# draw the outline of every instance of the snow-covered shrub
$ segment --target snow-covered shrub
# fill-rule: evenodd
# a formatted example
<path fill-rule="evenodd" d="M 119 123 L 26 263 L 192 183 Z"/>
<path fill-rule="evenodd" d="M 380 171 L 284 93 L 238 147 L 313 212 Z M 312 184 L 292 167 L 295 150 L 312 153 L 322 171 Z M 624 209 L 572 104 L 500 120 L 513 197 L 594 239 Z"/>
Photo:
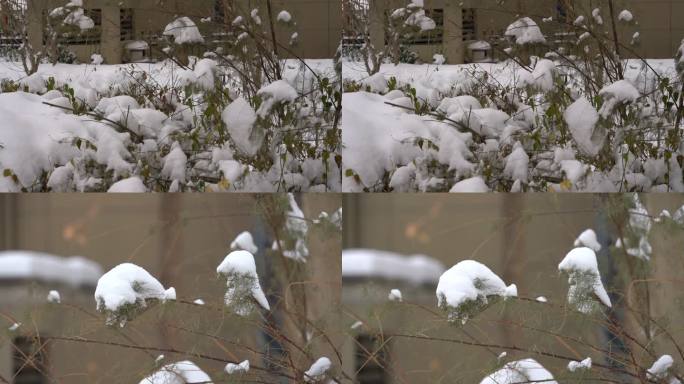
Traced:
<path fill-rule="evenodd" d="M 489 191 L 530 191 L 647 192 L 684 191 L 684 177 L 682 171 L 682 99 L 679 81 L 681 71 L 665 63 L 639 59 L 624 60 L 621 56 L 627 45 L 610 25 L 617 22 L 616 30 L 636 27 L 629 12 L 607 12 L 603 9 L 586 9 L 581 2 L 564 2 L 570 24 L 552 14 L 542 23 L 535 17 L 517 16 L 506 30 L 510 46 L 501 51 L 499 63 L 467 66 L 387 66 L 372 72 L 362 58 L 348 58 L 343 110 L 344 142 L 343 190 L 350 192 L 373 191 L 447 192 L 460 182 L 478 177 L 484 181 Z M 445 101 L 459 97 L 475 97 L 479 105 L 456 112 L 443 107 Z M 680 53 L 674 66 L 683 67 Z M 394 78 L 394 87 L 387 86 L 389 78 Z"/>
<path fill-rule="evenodd" d="M 97 304 L 97 310 L 105 314 L 107 326 L 117 324 L 122 327 L 129 321 L 145 310 L 148 306 L 147 301 L 154 300 L 163 302 L 176 299 L 176 292 L 174 288 L 165 289 L 161 283 L 144 269 L 131 263 L 124 263 L 115 267 L 100 277 L 98 281 L 94 296 Z"/>
<path fill-rule="evenodd" d="M 517 296 L 517 291 L 515 283 L 507 287 L 501 278 L 484 265 L 474 260 L 466 260 L 458 263 L 440 276 L 436 292 L 439 307 L 447 312 L 449 320 L 454 322 L 459 321 L 464 324 L 487 306 L 494 297 L 506 297 Z"/>
<path fill-rule="evenodd" d="M 224 297 L 224 302 L 232 311 L 241 316 L 246 316 L 252 313 L 256 308 L 256 303 L 265 309 L 270 310 L 269 304 L 259 282 L 254 257 L 250 252 L 242 250 L 230 252 L 217 268 L 217 273 L 227 280 L 227 290 Z"/>
<path fill-rule="evenodd" d="M 568 282 L 570 286 L 568 292 L 568 302 L 579 311 L 585 313 L 590 313 L 598 309 L 598 301 L 608 307 L 612 306 L 610 299 L 603 285 L 599 271 L 595 253 L 591 248 L 584 247 L 574 249 L 568 253 L 558 266 L 559 271 L 568 275 Z"/>

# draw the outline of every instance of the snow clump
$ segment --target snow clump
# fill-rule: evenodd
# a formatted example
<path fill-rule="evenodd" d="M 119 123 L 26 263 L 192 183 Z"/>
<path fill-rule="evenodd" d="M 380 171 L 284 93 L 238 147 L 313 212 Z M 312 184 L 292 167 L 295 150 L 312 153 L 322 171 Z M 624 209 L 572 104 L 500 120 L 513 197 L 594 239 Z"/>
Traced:
<path fill-rule="evenodd" d="M 142 380 L 139 384 L 212 384 L 212 380 L 205 372 L 192 362 L 186 360 L 167 365 L 163 367 L 156 372 Z"/>
<path fill-rule="evenodd" d="M 580 370 L 587 370 L 591 369 L 592 365 L 592 360 L 589 356 L 587 358 L 581 361 L 572 361 L 568 363 L 567 368 L 570 372 L 574 372 Z"/>
<path fill-rule="evenodd" d="M 231 242 L 230 246 L 231 250 L 244 250 L 254 254 L 258 253 L 258 248 L 254 242 L 253 237 L 249 231 L 243 231 Z"/>
<path fill-rule="evenodd" d="M 551 373 L 535 360 L 530 358 L 506 363 L 503 368 L 491 374 L 482 380 L 479 384 L 517 384 L 534 382 L 535 383 L 558 384 Z"/>
<path fill-rule="evenodd" d="M 122 328 L 128 320 L 131 320 L 148 306 L 145 300 L 158 300 L 163 302 L 176 299 L 176 293 L 174 288 L 165 289 L 161 283 L 144 269 L 134 264 L 124 263 L 115 267 L 100 277 L 98 281 L 94 296 L 97 304 L 97 310 L 106 314 L 106 324 L 111 325 L 118 323 Z"/>
<path fill-rule="evenodd" d="M 250 252 L 243 250 L 234 251 L 227 255 L 217 268 L 217 273 L 227 279 L 227 290 L 224 297 L 225 304 L 230 307 L 237 314 L 241 316 L 246 316 L 253 312 L 256 308 L 254 304 L 255 301 L 266 310 L 270 310 L 269 304 L 259 282 L 254 257 Z"/>
<path fill-rule="evenodd" d="M 312 364 L 308 370 L 304 374 L 306 383 L 316 383 L 321 381 L 325 379 L 327 373 L 330 369 L 332 365 L 331 361 L 326 357 L 322 357 Z"/>
<path fill-rule="evenodd" d="M 591 249 L 595 252 L 598 252 L 601 248 L 601 246 L 597 239 L 596 233 L 591 229 L 587 229 L 581 233 L 577 238 L 574 243 L 574 247 L 587 247 Z"/>
<path fill-rule="evenodd" d="M 559 271 L 568 274 L 568 282 L 570 286 L 568 292 L 568 302 L 572 305 L 579 311 L 583 313 L 590 313 L 596 309 L 596 298 L 608 308 L 612 307 L 610 299 L 602 283 L 599 271 L 595 253 L 592 249 L 585 247 L 580 247 L 572 250 L 568 253 L 558 266 Z"/>
<path fill-rule="evenodd" d="M 198 28 L 194 22 L 188 17 L 180 17 L 168 24 L 165 28 L 163 35 L 173 37 L 175 45 L 198 43 L 204 43 L 204 39 L 200 33 Z"/>
<path fill-rule="evenodd" d="M 517 45 L 536 44 L 540 44 L 547 43 L 538 25 L 529 17 L 525 17 L 515 21 L 515 22 L 509 25 L 506 30 L 504 35 L 508 37 L 514 38 Z"/>
<path fill-rule="evenodd" d="M 501 278 L 484 265 L 476 261 L 470 260 L 465 260 L 458 263 L 441 275 L 436 291 L 439 307 L 448 312 L 448 317 L 450 321 L 460 320 L 464 325 L 469 319 L 488 305 L 488 299 L 494 296 L 509 297 L 517 295 L 517 288 L 513 285 L 507 287 Z"/>
<path fill-rule="evenodd" d="M 250 365 L 249 360 L 244 360 L 244 361 L 238 364 L 232 363 L 228 363 L 225 367 L 224 369 L 227 374 L 247 373 L 250 369 Z"/>

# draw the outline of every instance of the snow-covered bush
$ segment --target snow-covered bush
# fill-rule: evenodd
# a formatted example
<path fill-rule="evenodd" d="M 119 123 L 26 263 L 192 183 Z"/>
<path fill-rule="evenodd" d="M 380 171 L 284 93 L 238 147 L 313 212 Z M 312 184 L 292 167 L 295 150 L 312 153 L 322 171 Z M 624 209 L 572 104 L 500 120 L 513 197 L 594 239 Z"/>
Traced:
<path fill-rule="evenodd" d="M 217 268 L 217 273 L 226 278 L 227 284 L 227 290 L 224 297 L 225 304 L 231 308 L 236 314 L 243 316 L 247 316 L 255 310 L 255 302 L 266 310 L 270 310 L 269 304 L 259 282 L 254 257 L 250 252 L 242 250 L 230 252 Z"/>
<path fill-rule="evenodd" d="M 340 76 L 329 60 L 282 59 L 287 51 L 272 41 L 257 11 L 247 13 L 232 2 L 225 2 L 226 23 L 212 25 L 225 35 L 221 42 L 204 38 L 198 25 L 188 16 L 171 18 L 165 32 L 169 40 L 165 60 L 152 66 L 128 65 L 86 68 L 87 76 L 68 67 L 59 67 L 48 76 L 40 72 L 23 79 L 3 80 L 1 104 L 8 106 L 23 102 L 32 111 L 27 135 L 44 138 L 38 142 L 17 137 L 23 116 L 20 110 L 9 108 L 0 112 L 6 123 L 0 129 L 1 156 L 11 159 L 2 163 L 5 182 L 1 189 L 36 191 L 172 191 L 328 192 L 341 190 L 341 107 Z M 72 3 L 55 11 L 55 18 L 70 17 L 69 29 L 77 24 L 88 27 L 82 8 Z M 33 161 L 13 161 L 32 151 L 44 154 Z M 58 121 L 58 126 L 48 132 L 45 120 Z M 37 95 L 29 101 L 17 91 L 25 91 Z"/>
<path fill-rule="evenodd" d="M 631 11 L 599 8 L 588 10 L 582 2 L 563 2 L 568 14 L 561 18 L 549 14 L 543 23 L 536 17 L 515 17 L 504 33 L 510 39 L 508 47 L 498 52 L 499 63 L 455 66 L 390 66 L 371 71 L 363 60 L 351 57 L 345 64 L 343 115 L 344 139 L 343 189 L 348 192 L 448 192 L 480 191 L 482 186 L 472 180 L 482 180 L 489 191 L 522 191 L 653 192 L 684 191 L 682 129 L 681 52 L 673 63 L 641 59 L 623 59 L 624 51 L 633 54 L 628 42 L 620 40 L 620 32 L 636 27 Z M 478 103 L 466 103 L 459 110 L 457 98 L 473 97 Z M 470 188 L 454 187 L 466 179 Z M 501 41 L 492 41 L 492 46 L 501 45 Z"/>
<path fill-rule="evenodd" d="M 165 289 L 162 284 L 144 269 L 131 263 L 124 263 L 115 267 L 103 275 L 98 281 L 94 296 L 97 304 L 97 310 L 106 314 L 106 325 L 118 325 L 123 327 L 127 321 L 131 320 L 147 308 L 147 301 L 154 300 L 163 302 L 176 299 L 176 292 L 174 288 Z"/>

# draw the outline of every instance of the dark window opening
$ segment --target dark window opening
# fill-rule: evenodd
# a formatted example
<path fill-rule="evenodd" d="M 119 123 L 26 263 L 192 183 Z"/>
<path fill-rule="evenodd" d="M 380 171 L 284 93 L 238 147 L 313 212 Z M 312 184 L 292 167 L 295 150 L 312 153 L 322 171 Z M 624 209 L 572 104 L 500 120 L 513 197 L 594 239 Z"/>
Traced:
<path fill-rule="evenodd" d="M 48 380 L 46 374 L 46 370 L 48 358 L 48 353 L 46 344 L 46 340 L 35 337 L 22 337 L 14 338 L 12 345 L 12 360 L 14 384 L 47 384 Z"/>
<path fill-rule="evenodd" d="M 464 8 L 462 11 L 462 41 L 471 41 L 477 39 L 476 26 L 476 14 L 475 9 L 471 8 Z"/>
<path fill-rule="evenodd" d="M 214 14 L 213 21 L 218 24 L 224 24 L 225 22 L 225 12 L 223 0 L 215 0 L 214 7 Z"/>
<path fill-rule="evenodd" d="M 355 367 L 357 372 L 357 382 L 360 384 L 384 384 L 388 383 L 387 373 L 388 368 L 389 348 L 387 343 L 383 344 L 378 338 L 368 335 L 359 335 L 356 339 L 357 343 L 356 345 L 357 349 L 355 363 Z"/>
<path fill-rule="evenodd" d="M 120 41 L 134 40 L 133 9 L 130 8 L 120 9 Z"/>

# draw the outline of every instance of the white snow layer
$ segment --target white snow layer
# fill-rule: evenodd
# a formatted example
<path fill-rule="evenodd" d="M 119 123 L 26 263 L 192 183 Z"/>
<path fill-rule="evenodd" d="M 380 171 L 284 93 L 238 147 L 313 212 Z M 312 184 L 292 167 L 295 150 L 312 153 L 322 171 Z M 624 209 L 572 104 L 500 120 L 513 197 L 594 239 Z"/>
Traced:
<path fill-rule="evenodd" d="M 139 384 L 200 384 L 212 384 L 212 379 L 201 369 L 195 364 L 195 363 L 186 360 L 167 365 L 163 367 L 153 374 L 142 380 Z"/>
<path fill-rule="evenodd" d="M 60 283 L 73 286 L 95 285 L 103 272 L 99 264 L 81 257 L 72 257 L 66 258 L 39 252 L 25 251 L 2 251 L 0 255 L 0 280 L 23 279 L 31 279 L 49 283 Z"/>
<path fill-rule="evenodd" d="M 388 296 L 388 300 L 391 301 L 399 302 L 403 301 L 403 299 L 401 291 L 398 289 L 391 289 L 391 290 Z"/>
<path fill-rule="evenodd" d="M 436 291 L 439 307 L 447 309 L 450 313 L 450 318 L 460 319 L 464 324 L 471 314 L 461 310 L 466 306 L 473 304 L 480 306 L 486 305 L 490 296 L 499 296 L 504 297 L 517 296 L 517 290 L 514 285 L 507 287 L 501 278 L 484 265 L 476 261 L 470 260 L 465 260 L 458 263 L 441 275 Z"/>
<path fill-rule="evenodd" d="M 164 36 L 172 36 L 174 39 L 174 43 L 179 45 L 184 44 L 203 43 L 204 39 L 200 33 L 198 28 L 194 22 L 188 17 L 181 17 L 176 19 L 167 25 L 163 33 Z"/>
<path fill-rule="evenodd" d="M 581 233 L 577 238 L 574 243 L 574 247 L 587 247 L 591 249 L 595 252 L 598 252 L 601 248 L 601 246 L 597 239 L 596 233 L 591 229 L 587 229 Z"/>
<path fill-rule="evenodd" d="M 115 183 L 108 189 L 107 193 L 144 193 L 148 191 L 144 184 L 141 178 L 137 176 L 134 176 L 129 178 L 123 179 Z"/>
<path fill-rule="evenodd" d="M 326 357 L 322 357 L 312 364 L 308 370 L 304 373 L 305 377 L 305 381 L 308 383 L 314 383 L 319 382 L 325 379 L 326 374 L 332 365 L 331 361 Z"/>
<path fill-rule="evenodd" d="M 530 358 L 506 363 L 503 368 L 491 374 L 482 380 L 479 384 L 517 384 L 534 382 L 535 383 L 557 384 L 552 374 L 535 360 Z"/>
<path fill-rule="evenodd" d="M 559 271 L 568 274 L 568 282 L 570 286 L 568 292 L 568 302 L 576 306 L 580 312 L 589 313 L 593 308 L 593 298 L 595 297 L 602 303 L 608 307 L 612 307 L 610 299 L 602 283 L 599 271 L 595 252 L 591 249 L 586 247 L 580 247 L 572 250 L 568 253 L 558 266 Z"/>
<path fill-rule="evenodd" d="M 249 156 L 254 156 L 262 145 L 263 138 L 254 132 L 254 126 L 257 120 L 257 114 L 248 102 L 244 98 L 240 97 L 228 105 L 222 113 L 222 119 L 226 126 L 235 144 L 239 150 Z"/>
<path fill-rule="evenodd" d="M 591 369 L 592 365 L 592 360 L 589 356 L 587 358 L 581 361 L 572 361 L 568 363 L 567 368 L 570 372 L 574 372 L 580 370 L 587 370 Z"/>
<path fill-rule="evenodd" d="M 647 377 L 652 380 L 658 380 L 666 378 L 669 370 L 672 366 L 674 362 L 672 357 L 669 355 L 663 355 L 657 359 L 647 371 Z"/>
<path fill-rule="evenodd" d="M 231 242 L 230 247 L 233 250 L 244 250 L 254 254 L 258 253 L 258 248 L 255 244 L 252 236 L 249 231 L 243 231 Z"/>
<path fill-rule="evenodd" d="M 243 250 L 234 251 L 227 255 L 217 268 L 217 273 L 221 275 L 227 279 L 227 291 L 224 298 L 226 305 L 232 306 L 239 315 L 245 316 L 252 312 L 253 308 L 250 301 L 253 299 L 266 310 L 270 310 L 269 304 L 259 282 L 254 257 L 250 252 Z M 243 297 L 248 294 L 251 297 Z"/>
<path fill-rule="evenodd" d="M 108 313 L 107 323 L 111 324 L 118 319 L 123 326 L 126 320 L 131 318 L 130 313 L 122 313 L 132 306 L 146 307 L 146 300 L 151 299 L 163 301 L 176 300 L 176 293 L 174 288 L 165 289 L 161 283 L 143 268 L 131 263 L 124 263 L 115 267 L 100 277 L 98 281 L 94 296 L 97 304 L 97 311 Z"/>
<path fill-rule="evenodd" d="M 61 303 L 61 298 L 60 293 L 56 290 L 50 290 L 48 294 L 46 300 L 50 303 L 57 303 L 55 304 Z"/>
<path fill-rule="evenodd" d="M 228 363 L 225 367 L 224 369 L 227 374 L 247 373 L 250 369 L 250 365 L 249 360 L 245 360 L 238 364 L 232 363 Z"/>
<path fill-rule="evenodd" d="M 365 249 L 349 249 L 342 252 L 342 278 L 381 278 L 390 280 L 403 281 L 413 284 L 434 284 L 438 282 L 440 275 L 445 271 L 442 263 L 430 257 L 421 255 L 411 256 L 405 256 L 390 252 Z"/>
<path fill-rule="evenodd" d="M 595 157 L 603 146 L 605 139 L 605 134 L 599 129 L 595 129 L 599 119 L 599 114 L 590 102 L 585 97 L 581 97 L 567 108 L 564 114 L 565 120 L 576 143 L 580 151 L 586 155 Z"/>

